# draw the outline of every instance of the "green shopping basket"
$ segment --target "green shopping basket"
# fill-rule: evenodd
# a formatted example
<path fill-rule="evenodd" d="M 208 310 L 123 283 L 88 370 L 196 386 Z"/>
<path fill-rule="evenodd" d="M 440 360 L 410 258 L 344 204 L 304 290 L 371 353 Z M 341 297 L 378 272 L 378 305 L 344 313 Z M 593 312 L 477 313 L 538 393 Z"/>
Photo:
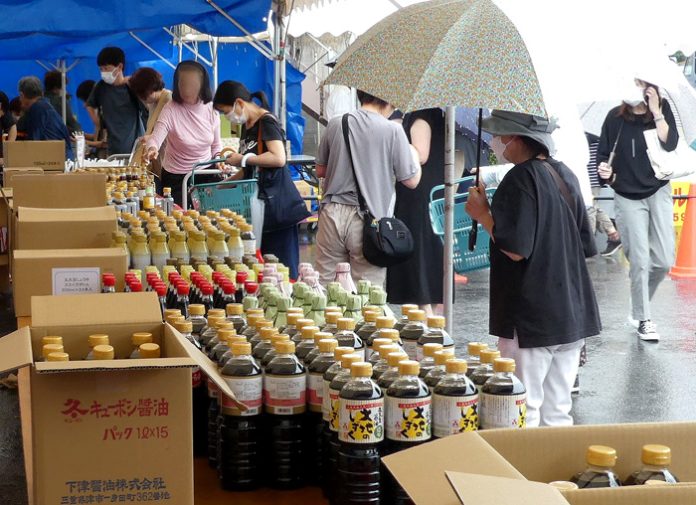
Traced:
<path fill-rule="evenodd" d="M 481 224 L 478 225 L 476 245 L 473 251 L 469 251 L 469 238 L 472 228 L 472 220 L 465 210 L 468 193 L 456 193 L 454 197 L 454 226 L 453 259 L 455 273 L 463 274 L 471 271 L 488 268 L 490 264 L 490 237 Z M 429 212 L 433 231 L 444 243 L 445 215 L 445 203 L 444 198 L 434 199 L 435 192 L 444 191 L 445 185 L 437 185 L 431 190 L 430 197 Z M 453 183 L 455 187 L 463 183 L 474 183 L 474 177 L 457 178 Z M 490 201 L 494 193 L 494 189 L 487 189 L 486 193 Z"/>
<path fill-rule="evenodd" d="M 229 209 L 244 217 L 250 224 L 252 220 L 252 205 L 258 194 L 257 179 L 223 181 L 196 185 L 194 177 L 196 168 L 207 166 L 222 160 L 212 160 L 195 164 L 192 171 L 190 193 L 191 201 L 194 209 L 202 213 L 209 210 L 218 211 L 222 209 Z"/>

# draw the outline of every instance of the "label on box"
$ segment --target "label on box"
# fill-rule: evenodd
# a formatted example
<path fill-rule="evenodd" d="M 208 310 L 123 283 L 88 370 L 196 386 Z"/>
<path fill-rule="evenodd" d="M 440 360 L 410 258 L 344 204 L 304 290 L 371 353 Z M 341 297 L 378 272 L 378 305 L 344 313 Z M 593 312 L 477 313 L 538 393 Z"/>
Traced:
<path fill-rule="evenodd" d="M 433 432 L 434 436 L 440 438 L 468 431 L 477 431 L 479 422 L 478 407 L 478 395 L 462 396 L 447 396 L 435 394 L 433 398 Z"/>
<path fill-rule="evenodd" d="M 526 394 L 510 395 L 497 395 L 481 393 L 481 414 L 480 425 L 482 429 L 509 428 L 524 428 L 526 425 Z"/>
<path fill-rule="evenodd" d="M 431 426 L 432 422 L 431 403 L 431 396 L 420 398 L 397 398 L 388 396 L 386 400 L 386 407 L 387 411 L 386 420 L 386 431 L 387 437 L 391 440 L 403 442 L 417 442 L 426 441 L 431 438 Z"/>
<path fill-rule="evenodd" d="M 52 295 L 68 295 L 94 293 L 100 293 L 101 289 L 100 280 L 100 267 L 89 267 L 79 268 L 52 268 Z"/>
<path fill-rule="evenodd" d="M 233 392 L 237 400 L 245 405 L 249 409 L 245 411 L 241 411 L 233 401 L 228 396 L 219 391 L 219 399 L 223 413 L 228 415 L 245 416 L 251 416 L 260 414 L 263 403 L 263 378 L 261 374 L 248 377 L 224 377 L 224 380 Z"/>
<path fill-rule="evenodd" d="M 323 393 L 324 385 L 323 374 L 319 373 L 310 373 L 308 376 L 308 385 L 307 389 L 308 397 L 308 406 L 311 412 L 323 412 L 322 408 L 323 406 Z"/>
<path fill-rule="evenodd" d="M 263 396 L 265 405 L 267 413 L 279 415 L 289 415 L 303 413 L 306 409 L 306 394 L 307 382 L 306 373 L 296 375 L 265 375 Z"/>
<path fill-rule="evenodd" d="M 384 438 L 384 398 L 367 400 L 358 400 L 340 399 L 340 406 L 339 421 L 340 425 L 339 438 L 342 442 L 360 444 L 372 444 L 381 442 Z"/>

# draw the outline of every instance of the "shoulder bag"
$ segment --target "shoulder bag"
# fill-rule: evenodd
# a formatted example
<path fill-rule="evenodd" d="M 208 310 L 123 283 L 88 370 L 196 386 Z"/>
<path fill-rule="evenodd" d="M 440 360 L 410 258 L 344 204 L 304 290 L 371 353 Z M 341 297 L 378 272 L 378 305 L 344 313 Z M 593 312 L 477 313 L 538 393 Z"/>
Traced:
<path fill-rule="evenodd" d="M 403 262 L 410 258 L 413 253 L 414 243 L 412 235 L 405 223 L 395 217 L 387 217 L 377 220 L 368 209 L 356 174 L 349 138 L 349 120 L 350 114 L 345 114 L 342 119 L 342 127 L 344 139 L 349 157 L 357 194 L 360 210 L 364 220 L 363 235 L 363 255 L 368 262 L 378 267 L 390 267 Z"/>
<path fill-rule="evenodd" d="M 647 149 L 647 154 L 656 178 L 660 180 L 668 180 L 681 178 L 693 174 L 696 170 L 696 151 L 688 146 L 680 135 L 677 146 L 674 151 L 667 151 L 663 148 L 657 133 L 657 129 L 650 129 L 643 132 L 645 138 Z"/>

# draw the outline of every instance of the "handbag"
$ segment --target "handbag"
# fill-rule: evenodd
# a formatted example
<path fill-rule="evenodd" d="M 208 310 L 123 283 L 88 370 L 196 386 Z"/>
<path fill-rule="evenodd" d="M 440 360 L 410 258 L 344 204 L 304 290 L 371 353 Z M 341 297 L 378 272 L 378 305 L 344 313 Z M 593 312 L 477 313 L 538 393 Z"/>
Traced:
<path fill-rule="evenodd" d="M 644 135 L 647 147 L 647 154 L 654 172 L 657 179 L 662 180 L 668 180 L 681 178 L 693 174 L 696 170 L 696 151 L 688 146 L 684 140 L 680 137 L 675 151 L 666 151 L 662 146 L 657 133 L 657 129 L 645 130 Z"/>
<path fill-rule="evenodd" d="M 387 217 L 377 220 L 368 209 L 356 174 L 349 138 L 349 120 L 350 114 L 345 114 L 342 119 L 343 134 L 354 179 L 359 206 L 364 221 L 363 232 L 363 255 L 368 262 L 379 267 L 390 267 L 403 262 L 410 258 L 414 249 L 414 243 L 412 235 L 405 223 L 395 217 Z"/>

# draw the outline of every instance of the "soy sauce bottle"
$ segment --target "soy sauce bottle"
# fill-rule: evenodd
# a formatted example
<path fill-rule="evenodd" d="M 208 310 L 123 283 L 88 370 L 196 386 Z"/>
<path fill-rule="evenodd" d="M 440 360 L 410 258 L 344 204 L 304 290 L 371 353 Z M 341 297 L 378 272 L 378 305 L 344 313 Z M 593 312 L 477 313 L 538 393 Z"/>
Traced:
<path fill-rule="evenodd" d="M 372 334 L 367 337 L 366 344 L 366 360 L 370 361 L 369 360 L 373 353 L 373 343 L 376 338 L 381 338 L 381 330 L 392 329 L 394 325 L 394 318 L 387 316 L 378 316 L 375 322 L 376 330 Z"/>
<path fill-rule="evenodd" d="M 668 446 L 661 445 L 650 444 L 643 446 L 641 457 L 643 468 L 639 471 L 635 472 L 628 477 L 624 483 L 625 486 L 642 485 L 650 481 L 660 481 L 669 484 L 675 484 L 680 481 L 673 475 L 669 469 L 671 462 L 671 450 Z"/>
<path fill-rule="evenodd" d="M 400 332 L 408 323 L 408 313 L 412 310 L 418 310 L 418 306 L 413 304 L 403 304 L 401 307 L 401 317 L 395 324 L 393 328 Z"/>
<path fill-rule="evenodd" d="M 351 378 L 339 392 L 339 449 L 337 463 L 338 485 L 335 495 L 335 504 L 340 505 L 351 505 L 356 503 L 380 505 L 381 501 L 380 464 L 380 449 L 384 439 L 384 394 L 371 378 L 373 368 L 369 363 L 360 362 L 351 364 Z"/>
<path fill-rule="evenodd" d="M 468 357 L 467 355 L 467 376 L 471 377 L 475 370 L 480 364 L 480 352 L 483 350 L 488 349 L 488 345 L 484 343 L 480 342 L 471 342 L 467 344 Z"/>
<path fill-rule="evenodd" d="M 384 344 L 379 347 L 379 359 L 373 366 L 373 379 L 378 380 L 384 372 L 385 373 L 389 368 L 388 362 L 387 360 L 390 353 L 396 352 L 400 352 L 401 350 L 397 345 L 390 343 L 388 344 Z"/>
<path fill-rule="evenodd" d="M 417 354 L 418 361 L 421 361 L 423 356 L 423 346 L 428 343 L 437 343 L 442 345 L 444 349 L 450 349 L 454 350 L 454 343 L 452 338 L 445 329 L 446 321 L 444 317 L 440 316 L 431 316 L 427 318 L 427 330 L 418 340 Z"/>
<path fill-rule="evenodd" d="M 480 413 L 480 427 L 484 429 L 507 428 L 526 428 L 526 389 L 520 380 L 514 375 L 515 363 L 514 359 L 498 358 L 494 362 L 493 366 L 495 374 L 482 387 L 480 395 L 481 408 Z"/>
<path fill-rule="evenodd" d="M 304 318 L 303 314 L 293 313 L 289 313 L 287 316 L 287 320 L 285 325 L 278 330 L 289 335 L 293 339 L 298 332 L 297 326 L 297 322 Z"/>
<path fill-rule="evenodd" d="M 324 339 L 328 339 L 335 340 L 332 334 L 319 331 L 314 334 L 314 347 L 305 357 L 304 362 L 307 366 L 311 364 L 314 360 L 320 353 L 319 345 L 320 341 Z"/>
<path fill-rule="evenodd" d="M 337 321 L 342 316 L 339 312 L 326 310 L 325 317 L 325 326 L 321 327 L 321 331 L 324 332 L 334 334 L 338 331 Z"/>
<path fill-rule="evenodd" d="M 308 354 L 315 348 L 315 342 L 314 338 L 315 334 L 319 332 L 319 328 L 316 326 L 304 326 L 301 331 L 301 339 L 300 343 L 296 347 L 296 355 L 301 362 L 305 363 L 305 359 Z"/>
<path fill-rule="evenodd" d="M 386 338 L 375 338 L 372 343 L 372 353 L 367 361 L 373 365 L 373 367 L 381 360 L 380 354 L 380 350 L 382 346 L 393 344 L 391 340 Z M 374 368 L 373 373 L 374 375 Z"/>
<path fill-rule="evenodd" d="M 255 347 L 252 345 L 253 350 L 252 353 L 254 358 L 261 364 L 264 357 L 272 348 L 271 338 L 278 334 L 276 328 L 268 327 L 264 327 L 260 329 L 259 343 Z"/>
<path fill-rule="evenodd" d="M 427 330 L 425 323 L 426 321 L 426 315 L 424 311 L 420 310 L 412 310 L 408 312 L 408 322 L 399 333 L 403 344 L 404 351 L 408 354 L 410 360 L 417 360 L 418 356 L 418 342 L 420 338 Z"/>
<path fill-rule="evenodd" d="M 355 322 L 352 318 L 339 318 L 338 323 L 338 331 L 335 336 L 339 343 L 339 346 L 346 347 L 352 347 L 355 353 L 360 356 L 361 360 L 365 360 L 365 349 L 364 340 L 359 337 L 359 335 L 354 332 Z"/>
<path fill-rule="evenodd" d="M 435 366 L 428 372 L 424 378 L 424 380 L 432 395 L 434 389 L 446 374 L 446 362 L 449 360 L 454 359 L 455 355 L 452 349 L 444 349 L 439 351 L 435 352 L 434 358 L 435 362 Z"/>
<path fill-rule="evenodd" d="M 189 304 L 188 308 L 189 310 L 189 315 L 188 320 L 192 321 L 192 332 L 200 341 L 200 336 L 203 330 L 207 325 L 207 321 L 205 317 L 205 306 L 201 304 Z"/>
<path fill-rule="evenodd" d="M 459 433 L 478 430 L 479 424 L 478 401 L 478 393 L 474 384 L 466 377 L 467 364 L 465 360 L 457 359 L 449 359 L 445 365 L 445 376 L 438 382 L 433 391 L 433 437 L 442 438 Z"/>
<path fill-rule="evenodd" d="M 376 322 L 378 316 L 379 318 L 379 313 L 375 311 L 364 311 L 364 320 L 362 326 L 361 324 L 358 330 L 356 325 L 353 329 L 363 342 L 367 342 L 369 339 L 377 329 Z M 340 331 L 340 325 L 339 328 Z"/>
<path fill-rule="evenodd" d="M 442 344 L 432 343 L 428 343 L 423 346 L 422 357 L 420 363 L 420 376 L 423 380 L 428 372 L 434 368 L 435 364 L 434 356 L 436 352 L 443 350 Z"/>
<path fill-rule="evenodd" d="M 233 491 L 251 490 L 259 487 L 262 481 L 263 467 L 263 442 L 264 432 L 262 424 L 262 410 L 263 382 L 261 370 L 251 355 L 251 345 L 247 343 L 235 343 L 231 345 L 232 356 L 221 370 L 222 377 L 238 399 L 247 409 L 243 410 L 222 392 L 219 396 L 220 409 L 217 452 L 218 475 L 222 489 Z"/>
<path fill-rule="evenodd" d="M 588 448 L 586 453 L 587 469 L 583 472 L 577 474 L 569 480 L 577 485 L 579 489 L 600 488 L 615 488 L 621 486 L 621 482 L 614 470 L 617 458 L 616 450 L 610 447 L 598 445 L 593 445 Z"/>
<path fill-rule="evenodd" d="M 232 322 L 237 333 L 240 335 L 246 324 L 243 314 L 244 314 L 243 307 L 242 303 L 232 303 L 227 305 L 225 309 L 227 321 Z"/>
<path fill-rule="evenodd" d="M 265 370 L 273 359 L 280 353 L 278 349 L 279 344 L 283 342 L 289 342 L 290 340 L 288 336 L 284 334 L 276 334 L 271 337 L 271 349 L 262 357 L 261 362 L 261 367 Z"/>
<path fill-rule="evenodd" d="M 306 461 L 308 457 L 306 450 L 304 422 L 305 418 L 307 377 L 305 368 L 295 356 L 295 344 L 290 340 L 278 342 L 276 346 L 277 354 L 265 369 L 264 382 L 264 411 L 268 414 L 267 435 L 269 439 L 268 470 L 271 486 L 275 488 L 290 489 L 302 487 L 305 482 Z"/>
<path fill-rule="evenodd" d="M 274 328 L 272 322 L 262 318 L 264 316 L 255 316 L 257 317 L 261 317 L 261 319 L 256 319 L 252 322 L 252 316 L 249 316 L 250 326 L 247 330 L 243 332 L 243 335 L 247 337 L 252 346 L 252 349 L 255 350 L 256 346 L 261 342 L 262 338 L 262 329 L 265 328 Z M 275 333 L 277 333 L 277 328 L 276 330 Z"/>
<path fill-rule="evenodd" d="M 385 392 L 391 384 L 399 377 L 399 363 L 408 360 L 408 356 L 402 351 L 398 351 L 394 352 L 390 352 L 387 356 L 388 369 L 378 378 L 377 383 Z M 374 368 L 373 370 L 373 378 L 374 376 Z"/>
<path fill-rule="evenodd" d="M 485 349 L 480 352 L 480 363 L 470 377 L 472 381 L 476 386 L 480 394 L 483 385 L 495 374 L 493 367 L 493 364 L 495 360 L 501 357 L 499 351 L 490 349 Z"/>

